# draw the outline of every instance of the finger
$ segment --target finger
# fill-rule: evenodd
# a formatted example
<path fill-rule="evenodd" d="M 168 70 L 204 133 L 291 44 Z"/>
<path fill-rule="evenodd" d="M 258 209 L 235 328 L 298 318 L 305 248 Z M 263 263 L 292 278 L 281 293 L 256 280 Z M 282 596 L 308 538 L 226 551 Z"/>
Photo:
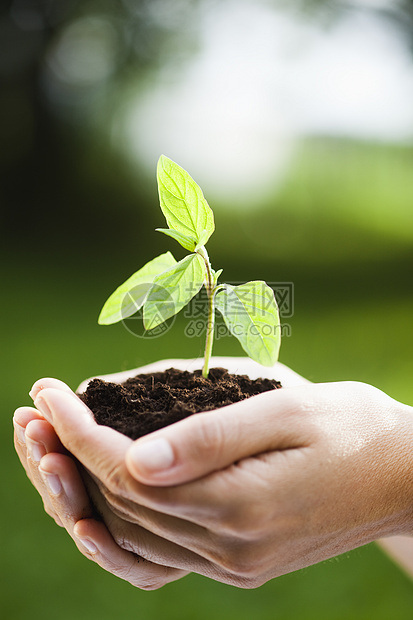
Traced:
<path fill-rule="evenodd" d="M 96 425 L 87 407 L 74 395 L 48 387 L 40 393 L 36 399 L 36 404 L 45 416 L 49 418 L 66 448 L 104 485 L 111 496 L 121 498 L 171 516 L 186 519 L 196 524 L 210 528 L 217 516 L 216 499 L 217 490 L 213 479 L 207 489 L 194 483 L 182 486 L 158 487 L 141 484 L 131 476 L 125 464 L 125 453 L 133 441 L 108 427 Z M 270 444 L 268 437 L 272 438 L 271 445 L 282 446 L 282 439 L 290 448 L 294 443 L 285 439 L 288 426 L 281 415 L 274 415 L 271 406 L 265 421 L 265 415 L 257 423 L 258 427 L 264 425 L 266 432 L 257 433 L 265 436 L 261 446 Z M 222 484 L 218 481 L 218 493 L 222 492 L 225 497 L 232 485 Z M 259 400 L 266 394 L 255 397 L 258 406 L 258 414 L 265 412 L 264 401 Z M 228 512 L 225 502 L 221 502 L 223 506 L 217 508 Z M 271 417 L 272 431 L 268 432 L 268 421 Z M 260 451 L 256 441 L 252 452 Z M 250 433 L 246 432 L 246 437 L 250 438 Z M 237 423 L 237 414 L 233 423 Z M 284 390 L 276 390 L 275 394 Z M 205 437 L 201 437 L 201 444 Z"/>
<path fill-rule="evenodd" d="M 19 431 L 16 428 L 18 424 L 14 422 L 15 429 L 14 438 L 15 448 L 21 462 L 30 481 L 41 496 L 45 512 L 55 520 L 57 524 L 61 526 L 62 522 L 55 512 L 51 504 L 49 496 L 43 480 L 38 470 L 39 461 L 44 452 L 38 452 L 34 451 L 34 454 L 28 450 L 28 445 L 30 448 L 30 440 L 26 442 L 26 434 L 21 435 L 21 430 L 26 431 L 21 426 Z M 32 418 L 32 422 L 41 422 L 46 423 L 43 419 Z M 30 412 L 24 412 L 26 419 Z"/>
<path fill-rule="evenodd" d="M 288 502 L 288 489 L 294 488 L 296 473 L 305 462 L 304 457 L 307 451 L 301 450 L 276 451 L 244 459 L 222 470 L 206 476 L 199 480 L 177 486 L 161 488 L 142 485 L 136 498 L 138 504 L 110 494 L 105 497 L 114 512 L 126 519 L 167 540 L 182 546 L 212 561 L 216 559 L 216 550 L 228 548 L 240 540 L 254 540 L 274 521 L 279 517 L 278 510 Z"/>
<path fill-rule="evenodd" d="M 184 576 L 187 572 L 145 562 L 134 554 L 122 549 L 115 543 L 104 524 L 90 518 L 94 511 L 79 471 L 73 459 L 65 455 L 49 453 L 40 460 L 39 472 L 46 488 L 54 511 L 58 519 L 75 541 L 81 552 L 89 558 L 94 560 L 104 568 L 144 589 L 154 589 Z"/>
<path fill-rule="evenodd" d="M 38 420 L 42 420 L 44 419 L 42 415 L 35 408 L 31 407 L 24 406 L 16 409 L 13 416 L 13 424 L 15 432 L 21 444 L 25 444 L 25 432 L 27 424 L 31 421 L 36 419 Z"/>
<path fill-rule="evenodd" d="M 94 511 L 79 471 L 73 459 L 66 455 L 54 454 L 48 454 L 41 461 L 39 468 L 40 473 L 48 490 L 53 509 L 63 525 L 74 540 L 79 550 L 87 557 L 93 560 L 105 569 L 139 587 L 145 589 L 155 589 L 184 576 L 187 572 L 167 567 L 155 565 L 118 546 L 109 533 L 105 525 L 91 518 Z"/>
<path fill-rule="evenodd" d="M 91 412 L 75 394 L 52 388 L 45 388 L 37 395 L 35 403 L 37 407 L 53 426 L 63 445 L 71 453 L 99 480 L 115 493 L 122 492 L 128 494 L 128 487 L 132 484 L 131 495 L 137 483 L 129 473 L 124 462 L 126 450 L 132 443 L 131 439 L 113 429 L 96 423 Z"/>
<path fill-rule="evenodd" d="M 133 552 L 124 549 L 116 543 L 103 523 L 90 519 L 79 520 L 75 525 L 74 530 L 75 540 L 80 544 L 79 549 L 88 557 L 94 561 L 107 571 L 141 589 L 148 590 L 155 590 L 166 584 L 177 580 L 187 575 L 188 571 L 173 568 L 156 564 L 147 560 Z"/>
<path fill-rule="evenodd" d="M 81 400 L 72 393 L 52 388 L 44 388 L 36 398 L 36 405 L 53 426 L 63 445 L 91 474 L 103 490 L 113 495 L 139 502 L 139 498 L 146 496 L 142 491 L 142 485 L 131 476 L 125 464 L 125 455 L 128 448 L 133 442 L 127 437 L 111 428 L 97 424 L 94 420 L 91 412 Z M 163 494 L 160 498 L 146 497 L 145 499 L 149 507 L 168 506 L 168 500 Z M 167 507 L 174 512 L 177 506 Z"/>
<path fill-rule="evenodd" d="M 21 406 L 14 414 L 14 423 L 16 434 L 16 449 L 29 478 L 42 498 L 45 510 L 61 526 L 65 520 L 62 515 L 64 507 L 60 495 L 63 490 L 57 476 L 53 476 L 41 470 L 40 463 L 47 453 L 62 452 L 64 448 L 51 425 L 44 419 L 36 409 Z M 76 491 L 84 504 L 89 503 L 75 465 L 72 460 L 65 456 L 67 465 L 66 478 L 73 483 L 77 482 L 78 487 Z M 60 455 L 49 454 L 49 461 L 54 459 L 58 464 Z M 79 491 L 80 484 L 83 489 L 83 496 Z M 59 494 L 55 492 L 59 489 Z M 69 474 L 72 469 L 72 475 Z"/>
<path fill-rule="evenodd" d="M 198 535 L 193 539 L 192 524 L 182 520 L 175 520 L 178 526 L 170 528 L 171 520 L 167 518 L 168 524 L 163 526 L 167 534 L 165 538 L 143 527 L 125 521 L 108 508 L 92 479 L 90 482 L 89 491 L 98 510 L 115 541 L 119 546 L 135 553 L 154 564 L 165 566 L 186 572 L 195 572 L 202 575 L 213 578 L 218 581 L 235 585 L 239 585 L 238 569 L 233 563 L 229 564 L 226 559 L 226 551 L 221 552 L 222 546 L 218 546 L 218 553 L 214 553 L 215 543 L 210 537 L 209 533 L 198 528 Z M 164 515 L 156 514 L 156 528 L 162 529 L 161 522 L 165 520 Z M 204 553 L 199 553 L 191 548 L 202 548 Z M 172 533 L 173 541 L 168 538 L 171 534 L 171 529 L 175 531 Z"/>
<path fill-rule="evenodd" d="M 69 386 L 63 382 L 57 379 L 53 378 L 43 378 L 36 381 L 33 385 L 29 393 L 30 396 L 34 401 L 40 391 L 46 388 L 52 388 L 61 390 L 69 393 L 73 393 Z"/>
<path fill-rule="evenodd" d="M 14 433 L 14 446 L 21 463 L 25 470 L 26 474 L 29 478 L 33 485 L 33 480 L 31 479 L 31 475 L 27 460 L 27 448 L 25 434 L 25 427 L 24 427 L 17 423 L 15 419 L 13 419 Z"/>
<path fill-rule="evenodd" d="M 61 526 L 65 525 L 63 515 L 64 504 L 61 499 L 63 488 L 57 477 L 41 470 L 40 463 L 43 457 L 49 453 L 64 451 L 64 448 L 51 425 L 44 419 L 36 409 L 26 407 L 22 407 L 16 410 L 13 420 L 16 434 L 15 442 L 16 450 L 29 478 L 42 498 L 45 511 Z M 84 504 L 89 502 L 85 494 L 83 485 L 73 462 L 69 459 L 67 463 L 66 479 L 70 482 L 70 468 L 72 472 L 71 481 L 72 485 L 76 482 L 78 486 L 76 491 Z M 59 457 L 49 454 L 49 462 L 58 461 Z M 83 489 L 83 496 L 79 491 L 80 485 Z M 55 493 L 59 489 L 59 493 Z"/>
<path fill-rule="evenodd" d="M 161 514 L 154 515 L 155 532 L 165 530 L 166 536 L 159 535 L 143 527 L 133 526 L 120 519 L 112 512 L 107 516 L 107 504 L 101 505 L 102 497 L 95 500 L 109 530 L 117 543 L 124 548 L 130 550 L 155 563 L 186 571 L 195 572 L 221 582 L 242 587 L 257 587 L 256 577 L 266 571 L 266 566 L 256 558 L 252 559 L 253 551 L 257 547 L 256 538 L 242 540 L 239 535 L 223 535 L 216 529 L 220 519 L 215 519 L 215 530 L 210 531 L 200 528 L 195 536 L 192 524 L 184 520 L 176 521 L 177 527 L 171 526 L 172 520 Z M 263 541 L 264 546 L 268 547 L 268 541 Z M 168 538 L 172 533 L 173 539 Z"/>
<path fill-rule="evenodd" d="M 14 413 L 13 421 L 14 433 L 14 443 L 16 451 L 30 481 L 34 484 L 31 469 L 28 462 L 28 451 L 26 441 L 26 429 L 30 422 L 37 421 L 44 421 L 43 417 L 36 409 L 29 407 L 19 407 Z"/>
<path fill-rule="evenodd" d="M 249 399 L 249 404 L 245 401 L 217 411 L 197 415 L 151 435 L 155 438 L 167 431 L 172 443 L 164 439 L 154 447 L 158 461 L 165 444 L 171 446 L 175 460 L 170 471 L 156 479 L 150 477 L 152 487 L 141 483 L 129 473 L 125 460 L 126 451 L 133 444 L 132 440 L 108 427 L 97 425 L 87 407 L 75 395 L 51 388 L 46 388 L 40 392 L 34 403 L 52 423 L 63 444 L 96 478 L 102 482 L 111 494 L 169 515 L 192 519 L 202 525 L 214 517 L 214 510 L 204 503 L 197 507 L 192 500 L 187 488 L 175 487 L 177 480 L 190 480 L 215 470 L 246 456 L 268 450 L 297 446 L 300 442 L 301 422 L 295 415 L 298 437 L 294 433 L 294 423 L 287 423 L 289 409 L 295 405 L 286 401 L 287 389 L 270 392 Z M 154 456 L 151 449 L 150 456 L 152 467 Z M 272 401 L 277 397 L 278 408 Z M 134 463 L 131 469 L 135 473 L 136 467 Z M 167 483 L 174 485 L 168 488 Z"/>
<path fill-rule="evenodd" d="M 39 462 L 44 455 L 51 452 L 65 453 L 65 449 L 51 424 L 45 420 L 33 419 L 27 425 L 25 431 L 26 446 L 29 454 L 33 462 Z"/>
<path fill-rule="evenodd" d="M 269 451 L 290 449 L 302 446 L 305 440 L 300 424 L 301 419 L 294 407 L 296 400 L 291 398 L 291 391 L 287 388 L 264 393 L 235 404 L 213 411 L 192 416 L 137 440 L 130 447 L 126 455 L 126 464 L 132 476 L 144 484 L 158 486 L 175 485 L 199 478 L 215 471 L 220 470 L 243 458 Z"/>
<path fill-rule="evenodd" d="M 93 507 L 88 496 L 79 471 L 75 462 L 70 456 L 56 453 L 49 453 L 42 458 L 38 466 L 39 474 L 45 487 L 51 505 L 54 512 L 58 517 L 68 532 L 73 536 L 73 530 L 74 526 L 79 519 L 91 517 L 94 515 Z"/>
<path fill-rule="evenodd" d="M 50 419 L 63 444 L 84 466 L 93 476 L 106 494 L 139 504 L 141 502 L 149 508 L 180 517 L 180 503 L 177 497 L 170 497 L 170 489 L 156 489 L 142 485 L 133 478 L 128 471 L 125 464 L 125 454 L 128 447 L 133 443 L 130 439 L 108 427 L 96 425 L 89 410 L 75 395 L 51 388 L 44 388 L 36 398 L 36 403 L 41 409 L 44 415 Z M 185 493 L 183 499 L 190 515 L 193 510 L 191 499 Z M 205 508 L 199 511 L 203 517 Z M 36 480 L 36 487 L 41 491 Z"/>

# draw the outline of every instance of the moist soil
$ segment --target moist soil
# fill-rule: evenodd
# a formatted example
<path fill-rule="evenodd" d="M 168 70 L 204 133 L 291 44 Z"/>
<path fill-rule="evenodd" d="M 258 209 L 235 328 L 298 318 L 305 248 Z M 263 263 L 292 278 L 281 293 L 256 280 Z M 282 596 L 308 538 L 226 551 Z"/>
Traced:
<path fill-rule="evenodd" d="M 210 370 L 208 378 L 202 377 L 201 371 L 189 372 L 171 368 L 165 371 L 151 374 L 140 374 L 121 384 L 95 379 L 90 382 L 86 391 L 79 396 L 91 410 L 98 424 L 109 426 L 131 438 L 135 439 L 176 422 L 196 413 L 214 410 L 270 390 L 281 388 L 281 383 L 275 380 L 264 378 L 252 380 L 247 376 L 230 374 L 225 368 L 214 368 Z"/>

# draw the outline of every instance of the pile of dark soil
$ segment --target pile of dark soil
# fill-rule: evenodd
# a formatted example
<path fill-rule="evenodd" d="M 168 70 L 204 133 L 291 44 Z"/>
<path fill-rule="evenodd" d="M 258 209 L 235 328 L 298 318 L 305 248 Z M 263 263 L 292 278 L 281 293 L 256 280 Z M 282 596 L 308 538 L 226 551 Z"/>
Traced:
<path fill-rule="evenodd" d="M 141 374 L 129 379 L 123 384 L 112 383 L 97 379 L 92 380 L 84 393 L 79 396 L 92 411 L 98 424 L 109 426 L 133 439 L 137 438 L 178 421 L 196 413 L 213 410 L 245 399 L 257 394 L 282 387 L 279 381 L 264 378 L 252 380 L 245 375 L 235 375 L 222 368 L 212 368 L 207 379 L 203 378 L 200 370 L 193 373 L 172 368 L 162 372 L 151 374 Z"/>

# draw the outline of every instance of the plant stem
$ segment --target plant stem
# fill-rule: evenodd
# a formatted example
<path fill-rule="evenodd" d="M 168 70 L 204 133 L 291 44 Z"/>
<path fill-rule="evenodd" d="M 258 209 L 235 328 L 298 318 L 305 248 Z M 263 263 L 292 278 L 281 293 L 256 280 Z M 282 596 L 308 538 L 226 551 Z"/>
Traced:
<path fill-rule="evenodd" d="M 208 293 L 208 308 L 207 331 L 205 348 L 204 359 L 204 364 L 202 374 L 204 378 L 207 378 L 209 373 L 209 365 L 212 352 L 214 333 L 215 310 L 214 295 L 213 291 L 210 293 Z"/>
<path fill-rule="evenodd" d="M 208 299 L 208 312 L 206 334 L 206 339 L 204 357 L 204 363 L 202 371 L 202 375 L 204 378 L 208 378 L 210 360 L 212 352 L 214 333 L 215 311 L 215 304 L 214 295 L 215 291 L 214 280 L 208 255 L 206 250 L 203 246 L 197 250 L 197 251 L 203 259 L 205 263 L 207 272 L 207 277 L 206 288 Z"/>

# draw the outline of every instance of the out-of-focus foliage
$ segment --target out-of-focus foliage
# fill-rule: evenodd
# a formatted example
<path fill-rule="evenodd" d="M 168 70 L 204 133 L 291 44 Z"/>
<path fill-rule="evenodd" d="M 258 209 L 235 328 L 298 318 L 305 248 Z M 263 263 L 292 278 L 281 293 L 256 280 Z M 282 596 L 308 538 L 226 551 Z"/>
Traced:
<path fill-rule="evenodd" d="M 288 2 L 283 2 L 284 6 L 296 9 L 301 12 L 326 21 L 326 22 L 341 18 L 347 11 L 358 10 L 372 12 L 383 16 L 386 18 L 405 35 L 411 46 L 413 46 L 413 4 L 412 0 L 291 0 Z M 280 6 L 280 0 L 267 0 L 274 6 Z"/>
<path fill-rule="evenodd" d="M 18 244 L 38 229 L 50 235 L 71 238 L 86 210 L 90 217 L 98 211 L 108 225 L 102 212 L 117 201 L 113 194 L 119 195 L 126 184 L 122 165 L 111 150 L 109 136 L 104 134 L 106 122 L 110 116 L 110 108 L 120 102 L 117 95 L 124 92 L 130 80 L 144 84 L 154 68 L 173 62 L 177 68 L 196 43 L 196 24 L 201 2 L 187 0 L 171 3 L 160 0 L 81 2 L 74 0 L 14 0 L 2 4 L 0 16 L 0 37 L 2 44 L 0 63 L 0 168 L 3 228 L 9 231 L 4 241 L 10 241 L 10 234 Z M 139 189 L 133 199 L 139 204 Z M 80 244 L 86 240 L 81 235 Z"/>
<path fill-rule="evenodd" d="M 18 231 L 16 242 L 31 235 L 34 229 L 48 230 L 51 237 L 76 234 L 73 222 L 93 217 L 94 225 L 103 228 L 110 218 L 105 211 L 116 202 L 121 211 L 133 199 L 137 205 L 146 199 L 146 188 L 135 182 L 133 198 L 128 192 L 128 182 L 120 153 L 112 147 L 110 134 L 114 113 L 118 114 L 131 87 L 144 89 L 154 74 L 171 65 L 177 73 L 198 48 L 199 28 L 203 15 L 213 12 L 217 0 L 181 0 L 172 3 L 167 0 L 113 0 L 80 2 L 76 0 L 10 0 L 2 4 L 0 15 L 0 37 L 2 41 L 0 65 L 0 169 L 3 228 L 8 230 L 6 241 Z M 323 24 L 339 19 L 343 11 L 375 11 L 386 15 L 390 22 L 413 37 L 412 17 L 413 2 L 320 2 L 316 0 L 297 0 L 289 3 L 273 0 L 261 0 L 266 4 L 297 11 L 303 20 L 309 15 Z M 80 244 L 87 242 L 81 234 Z M 139 169 L 133 172 L 139 178 Z"/>
<path fill-rule="evenodd" d="M 8 230 L 6 241 L 18 230 L 18 239 L 27 238 L 36 227 L 50 231 L 51 236 L 76 233 L 71 222 L 93 216 L 95 226 L 108 225 L 107 204 L 115 202 L 121 210 L 133 199 L 136 205 L 146 199 L 146 190 L 139 182 L 135 184 L 133 198 L 128 192 L 128 181 L 120 155 L 112 146 L 111 135 L 114 113 L 118 114 L 130 88 L 144 89 L 157 73 L 172 66 L 177 73 L 198 49 L 200 24 L 204 15 L 213 13 L 218 0 L 120 0 L 90 1 L 68 0 L 8 0 L 0 10 L 0 37 L 2 44 L 0 64 L 0 169 L 3 228 Z M 410 43 L 413 38 L 413 2 L 406 0 L 390 2 L 379 0 L 373 2 L 334 0 L 327 2 L 316 0 L 261 0 L 264 4 L 295 12 L 302 19 L 316 20 L 325 27 L 352 11 L 368 11 L 387 16 L 389 26 L 397 27 Z M 139 169 L 133 172 L 139 178 Z"/>

